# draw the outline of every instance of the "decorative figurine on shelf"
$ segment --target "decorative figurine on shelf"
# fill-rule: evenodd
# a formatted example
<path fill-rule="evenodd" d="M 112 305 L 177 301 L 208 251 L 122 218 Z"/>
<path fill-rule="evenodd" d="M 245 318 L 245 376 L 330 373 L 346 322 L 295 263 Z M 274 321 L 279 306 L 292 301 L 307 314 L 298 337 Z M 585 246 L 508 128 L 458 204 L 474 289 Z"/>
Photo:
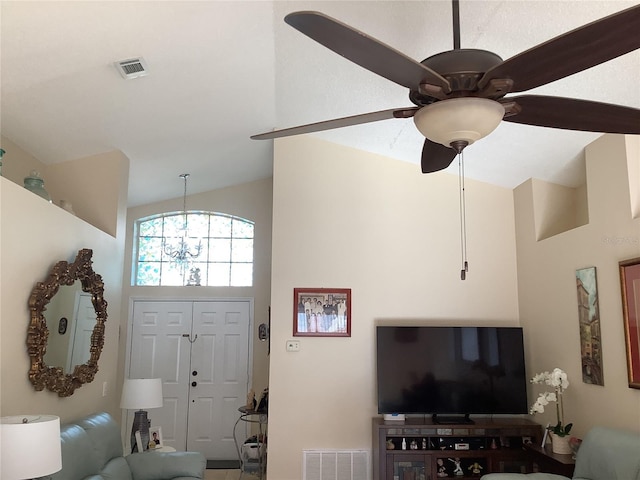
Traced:
<path fill-rule="evenodd" d="M 427 448 L 427 443 L 425 438 L 423 438 L 422 441 L 422 450 L 426 450 Z"/>
<path fill-rule="evenodd" d="M 497 446 L 495 438 L 492 438 L 491 445 L 490 443 L 490 448 L 494 450 L 497 449 Z"/>
<path fill-rule="evenodd" d="M 439 458 L 437 460 L 437 476 L 440 477 L 447 477 L 448 475 L 446 471 L 446 467 L 444 465 L 443 459 Z"/>
<path fill-rule="evenodd" d="M 417 443 L 415 439 L 413 439 L 410 444 L 410 449 L 413 450 L 417 450 L 418 448 L 418 447 Z"/>
<path fill-rule="evenodd" d="M 447 458 L 450 462 L 454 463 L 454 472 L 453 472 L 455 476 L 463 476 L 464 474 L 463 469 L 462 471 L 461 461 L 459 457 L 455 457 L 455 459 Z"/>
<path fill-rule="evenodd" d="M 386 444 L 386 449 L 389 450 L 393 450 L 395 449 L 395 445 L 392 440 L 393 439 L 387 439 Z"/>
<path fill-rule="evenodd" d="M 468 470 L 471 470 L 473 475 L 480 475 L 481 471 L 483 468 L 478 462 L 474 462 L 473 464 L 468 467 Z"/>

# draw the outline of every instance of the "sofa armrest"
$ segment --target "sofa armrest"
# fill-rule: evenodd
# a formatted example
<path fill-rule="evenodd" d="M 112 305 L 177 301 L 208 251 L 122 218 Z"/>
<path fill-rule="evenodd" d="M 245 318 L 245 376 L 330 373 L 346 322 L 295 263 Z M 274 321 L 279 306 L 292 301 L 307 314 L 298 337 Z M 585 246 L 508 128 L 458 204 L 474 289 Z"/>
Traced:
<path fill-rule="evenodd" d="M 537 472 L 537 473 L 524 474 L 518 473 L 493 473 L 482 476 L 480 480 L 570 480 L 569 478 L 561 475 L 546 473 Z"/>
<path fill-rule="evenodd" d="M 200 452 L 151 452 L 147 452 L 131 454 L 126 457 L 128 463 L 134 480 L 171 480 L 177 478 L 186 478 L 203 479 L 206 466 L 206 459 Z"/>

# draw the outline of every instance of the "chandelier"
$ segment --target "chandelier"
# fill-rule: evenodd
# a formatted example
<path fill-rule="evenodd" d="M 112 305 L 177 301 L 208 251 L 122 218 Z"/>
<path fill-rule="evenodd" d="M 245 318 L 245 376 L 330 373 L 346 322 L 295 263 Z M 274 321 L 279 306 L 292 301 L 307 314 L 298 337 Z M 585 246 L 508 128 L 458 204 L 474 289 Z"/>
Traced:
<path fill-rule="evenodd" d="M 171 258 L 171 262 L 178 266 L 182 274 L 200 254 L 202 250 L 202 243 L 200 239 L 194 248 L 191 247 L 189 242 L 186 203 L 187 187 L 187 181 L 190 174 L 186 173 L 178 176 L 184 180 L 183 206 L 182 221 L 183 222 L 179 237 L 176 242 L 167 242 L 166 237 L 163 242 L 163 250 L 166 255 Z"/>

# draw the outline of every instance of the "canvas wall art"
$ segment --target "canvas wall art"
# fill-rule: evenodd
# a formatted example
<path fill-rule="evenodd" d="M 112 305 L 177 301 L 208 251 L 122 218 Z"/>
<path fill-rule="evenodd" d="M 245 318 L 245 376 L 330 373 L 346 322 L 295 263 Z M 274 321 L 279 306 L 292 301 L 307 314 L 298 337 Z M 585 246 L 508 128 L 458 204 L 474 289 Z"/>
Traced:
<path fill-rule="evenodd" d="M 582 377 L 584 383 L 599 385 L 604 385 L 602 361 L 602 352 L 600 316 L 597 287 L 596 267 L 589 267 L 576 270 L 576 279 L 577 297 L 581 352 Z"/>

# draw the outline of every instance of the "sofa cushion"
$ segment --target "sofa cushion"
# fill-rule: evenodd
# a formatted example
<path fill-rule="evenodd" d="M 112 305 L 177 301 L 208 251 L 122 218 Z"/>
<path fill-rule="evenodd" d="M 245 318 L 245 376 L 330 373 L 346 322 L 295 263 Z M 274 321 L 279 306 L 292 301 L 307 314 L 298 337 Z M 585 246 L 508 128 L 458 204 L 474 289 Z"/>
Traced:
<path fill-rule="evenodd" d="M 593 427 L 587 434 L 576 455 L 576 465 L 573 478 L 577 480 L 585 479 L 612 480 L 640 480 L 640 435 L 632 432 L 612 429 L 604 427 Z"/>
<path fill-rule="evenodd" d="M 104 467 L 100 472 L 100 477 L 106 480 L 132 480 L 131 472 L 128 464 L 124 457 L 117 457 L 110 460 Z"/>
<path fill-rule="evenodd" d="M 99 413 L 84 418 L 78 421 L 78 425 L 84 429 L 91 439 L 99 461 L 104 465 L 113 458 L 123 456 L 123 452 L 120 429 L 118 425 L 108 413 Z"/>
<path fill-rule="evenodd" d="M 163 480 L 170 479 L 177 480 L 182 478 L 195 479 L 199 479 L 203 478 L 206 465 L 206 461 L 203 455 L 198 452 L 169 452 L 171 453 L 147 451 L 147 452 L 131 454 L 126 459 L 133 475 L 133 480 Z"/>
<path fill-rule="evenodd" d="M 93 448 L 91 440 L 86 431 L 78 425 L 62 425 L 61 430 L 62 470 L 51 477 L 52 480 L 60 480 L 83 479 L 100 471 L 101 465 Z"/>

